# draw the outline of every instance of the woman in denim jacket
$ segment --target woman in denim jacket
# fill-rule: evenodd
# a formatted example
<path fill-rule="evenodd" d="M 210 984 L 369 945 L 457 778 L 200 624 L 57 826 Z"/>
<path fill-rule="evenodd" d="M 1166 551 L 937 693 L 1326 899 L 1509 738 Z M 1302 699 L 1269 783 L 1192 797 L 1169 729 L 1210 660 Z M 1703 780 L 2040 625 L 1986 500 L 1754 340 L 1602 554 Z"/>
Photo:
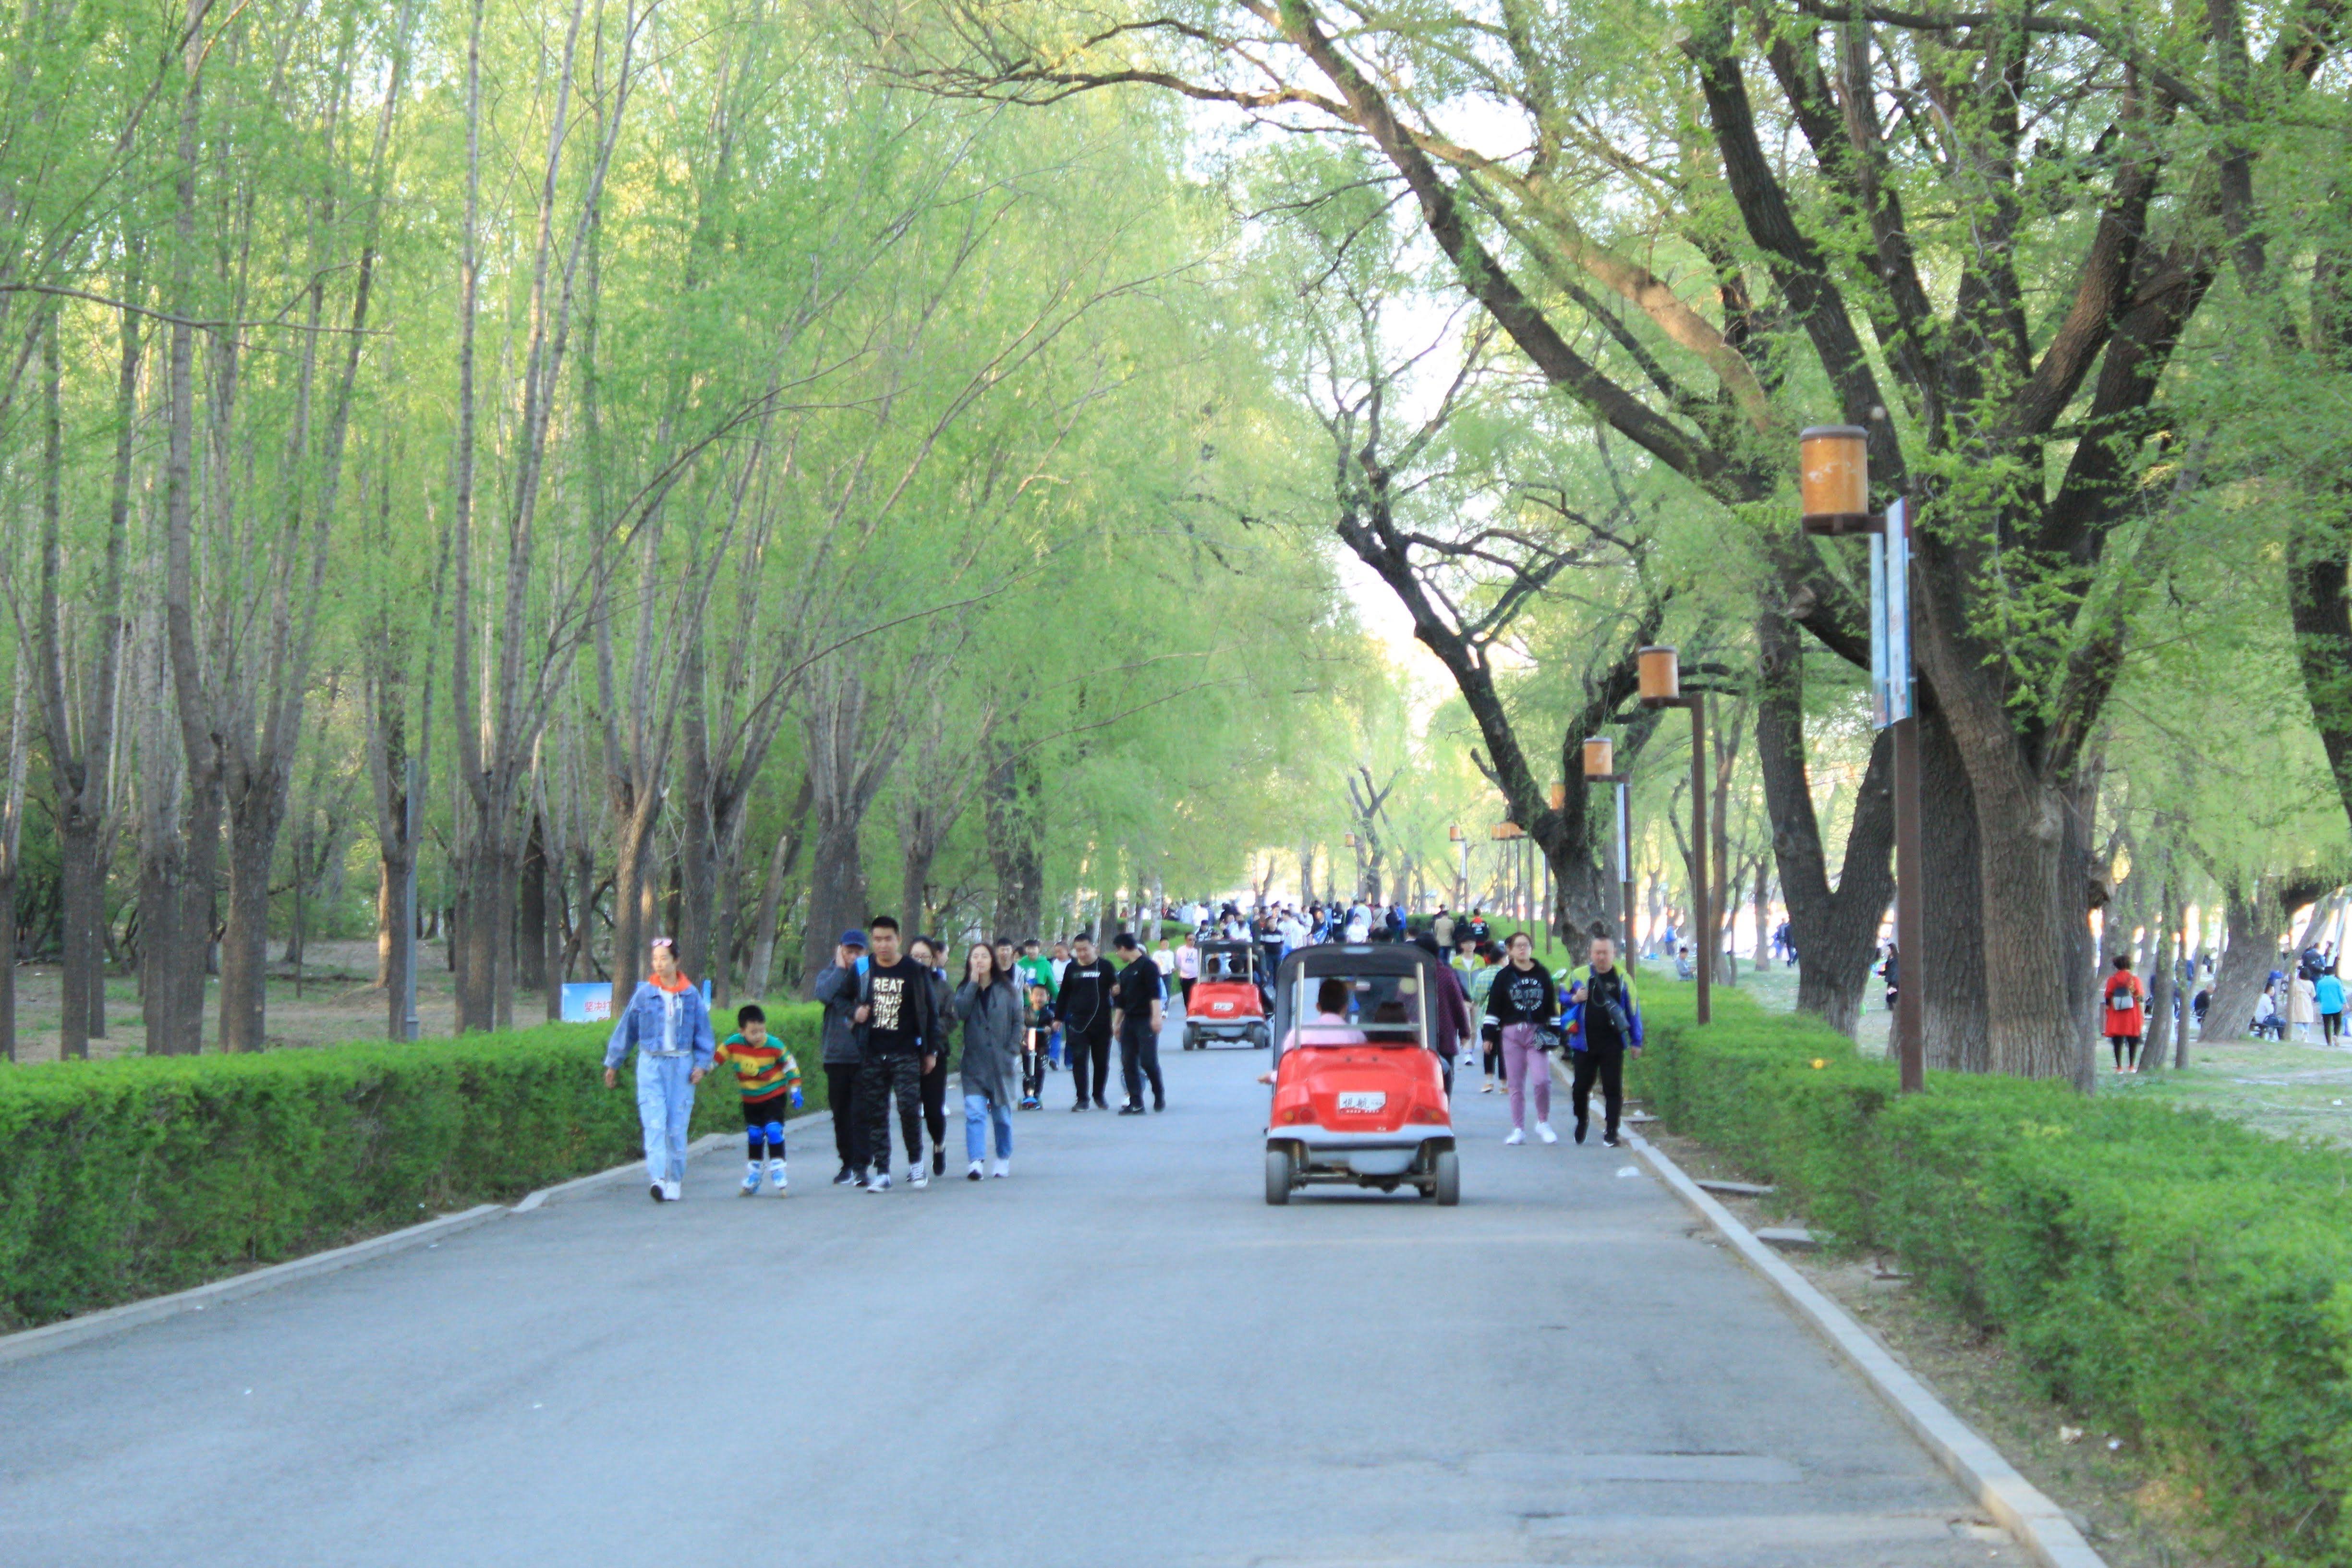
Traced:
<path fill-rule="evenodd" d="M 604 1057 L 606 1087 L 616 1087 L 618 1067 L 632 1045 L 637 1049 L 637 1096 L 651 1195 L 655 1202 L 679 1200 L 696 1087 L 711 1066 L 716 1044 L 700 992 L 679 972 L 673 938 L 655 938 L 651 949 L 652 976 L 641 983 L 613 1029 Z"/>

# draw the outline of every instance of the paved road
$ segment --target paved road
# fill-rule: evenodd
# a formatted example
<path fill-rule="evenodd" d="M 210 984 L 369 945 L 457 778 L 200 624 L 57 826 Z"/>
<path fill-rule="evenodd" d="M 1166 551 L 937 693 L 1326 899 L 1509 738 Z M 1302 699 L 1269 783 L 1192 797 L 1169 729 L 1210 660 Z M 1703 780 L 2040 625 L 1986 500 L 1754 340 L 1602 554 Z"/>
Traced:
<path fill-rule="evenodd" d="M 1021 1115 L 1012 1179 L 876 1196 L 816 1184 L 832 1168 L 805 1137 L 792 1199 L 737 1199 L 731 1154 L 698 1163 L 683 1205 L 655 1206 L 632 1184 L 494 1223 L 439 1245 L 0 1370 L 0 1564 L 59 1565 L 876 1564 L 903 1568 L 1554 1563 L 1686 1568 L 2021 1563 L 1856 1382 L 1621 1151 L 1502 1146 L 1499 1097 L 1464 1097 L 1464 1200 L 1454 1211 L 1399 1196 L 1303 1195 L 1284 1210 L 1262 1204 L 1260 1055 L 1170 1051 L 1171 1111 L 1144 1120 L 1069 1114 L 1061 1077 L 1045 1111 Z"/>

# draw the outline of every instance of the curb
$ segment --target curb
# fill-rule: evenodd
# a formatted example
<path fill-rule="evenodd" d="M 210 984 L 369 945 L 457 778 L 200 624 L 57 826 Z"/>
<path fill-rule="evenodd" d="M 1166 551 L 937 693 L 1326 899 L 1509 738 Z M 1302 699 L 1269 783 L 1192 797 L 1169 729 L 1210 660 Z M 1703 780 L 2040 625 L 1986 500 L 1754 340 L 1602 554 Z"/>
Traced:
<path fill-rule="evenodd" d="M 100 1337 L 350 1267 L 469 1229 L 509 1213 L 504 1205 L 488 1204 L 338 1248 L 251 1271 L 169 1295 L 132 1302 L 0 1337 L 0 1363 L 24 1360 Z"/>
<path fill-rule="evenodd" d="M 164 1296 L 131 1302 L 0 1337 L 0 1364 L 37 1356 L 80 1343 L 404 1251 L 508 1215 L 533 1212 L 548 1203 L 644 1174 L 644 1162 L 640 1159 L 532 1192 L 511 1206 L 492 1202 L 328 1251 L 299 1258 Z M 738 1142 L 740 1132 L 714 1132 L 689 1142 L 688 1160 Z M 831 1115 L 827 1110 L 786 1119 L 794 1129 Z"/>
<path fill-rule="evenodd" d="M 2107 1568 L 2105 1563 L 2053 1500 L 2039 1490 L 1841 1308 L 1778 1256 L 1666 1156 L 1636 1132 L 1625 1128 L 1622 1137 L 1661 1179 L 1728 1241 L 1750 1267 L 1775 1286 L 1804 1321 L 1864 1377 L 1916 1439 L 2045 1568 Z"/>

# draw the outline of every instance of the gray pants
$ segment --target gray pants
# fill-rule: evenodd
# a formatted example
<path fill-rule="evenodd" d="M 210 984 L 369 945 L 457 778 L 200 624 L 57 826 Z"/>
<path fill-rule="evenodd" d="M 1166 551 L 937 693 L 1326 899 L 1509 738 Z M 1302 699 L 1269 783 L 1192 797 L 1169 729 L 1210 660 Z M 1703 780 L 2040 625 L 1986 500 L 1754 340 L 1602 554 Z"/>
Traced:
<path fill-rule="evenodd" d="M 890 1163 L 889 1111 L 895 1100 L 909 1163 L 919 1163 L 923 1146 L 919 1059 L 908 1054 L 866 1058 L 861 1068 L 857 1091 L 857 1106 L 865 1130 L 864 1151 L 877 1173 L 887 1174 Z"/>

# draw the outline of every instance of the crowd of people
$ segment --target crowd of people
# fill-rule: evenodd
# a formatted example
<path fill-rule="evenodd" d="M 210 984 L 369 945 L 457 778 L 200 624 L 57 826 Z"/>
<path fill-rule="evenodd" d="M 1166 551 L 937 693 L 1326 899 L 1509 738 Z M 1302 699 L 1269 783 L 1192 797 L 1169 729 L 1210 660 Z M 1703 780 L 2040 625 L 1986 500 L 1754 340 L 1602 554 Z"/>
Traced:
<path fill-rule="evenodd" d="M 1168 1108 L 1157 1046 L 1171 1007 L 1181 1009 L 1202 977 L 1203 942 L 1253 942 L 1265 948 L 1262 986 L 1287 953 L 1316 943 L 1415 942 L 1442 962 L 1448 980 L 1435 1040 L 1451 1093 L 1457 1055 L 1476 1045 L 1481 1093 L 1508 1093 L 1512 1146 L 1526 1142 L 1530 1104 L 1536 1138 L 1551 1143 L 1549 1051 L 1571 1052 L 1576 1142 L 1586 1141 L 1591 1090 L 1601 1091 L 1604 1144 L 1620 1141 L 1623 1059 L 1642 1050 L 1641 1011 L 1607 938 L 1595 940 L 1591 963 L 1572 972 L 1541 968 L 1524 931 L 1499 942 L 1483 909 L 1458 917 L 1444 907 L 1415 934 L 1402 906 L 1360 900 L 1242 910 L 1234 904 L 1163 906 L 1153 943 L 1122 931 L 1105 955 L 1086 931 L 1051 942 L 971 941 L 957 964 L 950 943 L 925 935 L 906 936 L 888 914 L 843 934 L 811 989 L 823 1012 L 818 1051 L 839 1165 L 832 1183 L 884 1194 L 893 1188 L 893 1122 L 906 1158 L 904 1182 L 919 1189 L 947 1173 L 950 1060 L 962 1105 L 967 1181 L 1009 1176 L 1016 1111 L 1042 1110 L 1050 1074 L 1067 1073 L 1074 1111 L 1110 1109 L 1112 1047 L 1118 1047 L 1121 1116 L 1145 1117 Z M 702 994 L 679 970 L 670 938 L 652 943 L 648 973 L 616 1019 L 604 1053 L 604 1082 L 614 1088 L 632 1050 L 650 1195 L 658 1203 L 680 1198 L 696 1088 L 711 1070 L 732 1071 L 745 1121 L 745 1196 L 790 1192 L 783 1116 L 806 1103 L 799 1063 L 768 1031 L 761 1006 L 737 1008 L 734 1031 L 719 1039 Z"/>

